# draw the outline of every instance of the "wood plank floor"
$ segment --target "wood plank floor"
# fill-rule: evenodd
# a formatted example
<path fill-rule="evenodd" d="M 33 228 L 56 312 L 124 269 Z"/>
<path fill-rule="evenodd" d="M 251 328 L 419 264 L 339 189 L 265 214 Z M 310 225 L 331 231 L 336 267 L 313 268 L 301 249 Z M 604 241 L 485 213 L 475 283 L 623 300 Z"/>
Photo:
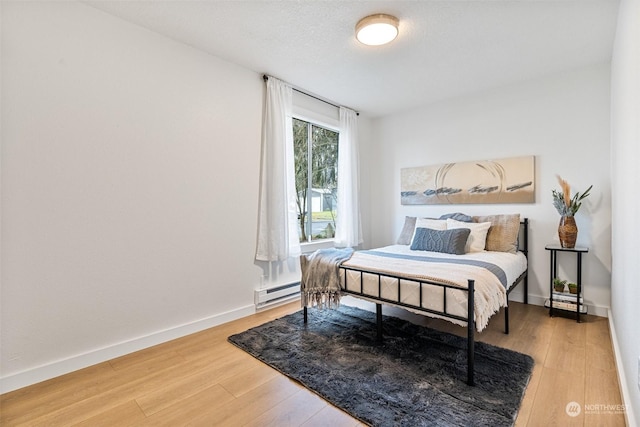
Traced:
<path fill-rule="evenodd" d="M 246 426 L 361 426 L 361 423 L 298 384 L 228 343 L 225 339 L 230 335 L 299 310 L 299 303 L 291 303 L 176 340 L 128 355 L 0 396 L 0 425 L 5 426 Z M 511 303 L 511 334 L 503 334 L 503 313 L 498 313 L 476 339 L 532 355 L 536 364 L 516 421 L 516 426 L 625 426 L 624 414 L 606 412 L 605 405 L 620 405 L 621 401 L 607 319 L 588 315 L 581 324 L 564 317 L 551 318 L 543 307 Z M 385 306 L 384 313 L 457 334 L 465 334 L 465 328 Z M 565 410 L 569 402 L 578 402 L 581 412 L 571 418 Z M 350 299 L 347 303 L 373 309 L 374 305 Z"/>

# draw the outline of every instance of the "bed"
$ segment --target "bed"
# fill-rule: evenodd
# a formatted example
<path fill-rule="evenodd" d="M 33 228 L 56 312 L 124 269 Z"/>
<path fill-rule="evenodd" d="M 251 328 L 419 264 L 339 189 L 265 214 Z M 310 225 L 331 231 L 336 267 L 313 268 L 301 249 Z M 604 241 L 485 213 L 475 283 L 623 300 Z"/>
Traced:
<path fill-rule="evenodd" d="M 322 296 L 316 292 L 314 298 L 310 297 L 309 257 L 301 257 L 302 274 L 301 289 L 303 295 L 304 321 L 307 322 L 307 307 L 315 305 L 335 306 L 340 294 L 346 294 L 374 302 L 376 306 L 377 330 L 378 339 L 382 339 L 382 304 L 400 307 L 423 315 L 444 319 L 467 328 L 467 384 L 474 385 L 474 332 L 483 330 L 493 315 L 504 308 L 505 333 L 509 334 L 508 296 L 520 282 L 524 285 L 524 304 L 528 303 L 527 256 L 529 220 L 517 214 L 470 217 L 460 214 L 453 214 L 445 218 L 429 219 L 407 217 L 401 234 L 396 244 L 375 249 L 358 251 L 332 258 L 330 264 L 338 281 L 339 291 Z"/>

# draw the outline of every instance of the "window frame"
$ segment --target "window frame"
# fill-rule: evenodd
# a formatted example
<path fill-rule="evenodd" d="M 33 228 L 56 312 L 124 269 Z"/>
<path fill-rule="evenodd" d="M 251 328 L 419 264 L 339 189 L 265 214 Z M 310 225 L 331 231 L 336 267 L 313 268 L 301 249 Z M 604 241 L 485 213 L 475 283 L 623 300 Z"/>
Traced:
<path fill-rule="evenodd" d="M 291 118 L 307 123 L 309 126 L 308 131 L 308 143 L 311 142 L 312 134 L 313 134 L 312 129 L 313 126 L 327 130 L 338 134 L 338 141 L 340 132 L 337 127 L 324 124 L 294 113 Z M 320 239 L 302 242 L 300 242 L 303 252 L 305 252 L 325 247 L 330 247 L 334 246 L 334 237 L 330 238 Z M 307 191 L 307 206 L 312 207 L 312 191 Z M 312 155 L 312 144 L 308 144 L 307 158 L 310 159 Z M 310 190 L 309 183 L 307 181 L 307 189 Z M 312 176 L 311 175 L 308 170 L 308 177 Z M 309 221 L 311 221 L 311 215 L 309 215 Z M 311 167 L 311 162 L 309 161 L 309 167 Z"/>
<path fill-rule="evenodd" d="M 335 107 L 306 94 L 294 91 L 293 94 L 292 118 L 298 119 L 324 128 L 335 132 L 340 133 L 340 115 L 339 108 Z M 307 242 L 300 242 L 301 250 L 304 253 L 310 253 L 318 249 L 335 247 L 335 242 L 334 238 L 329 238 Z"/>

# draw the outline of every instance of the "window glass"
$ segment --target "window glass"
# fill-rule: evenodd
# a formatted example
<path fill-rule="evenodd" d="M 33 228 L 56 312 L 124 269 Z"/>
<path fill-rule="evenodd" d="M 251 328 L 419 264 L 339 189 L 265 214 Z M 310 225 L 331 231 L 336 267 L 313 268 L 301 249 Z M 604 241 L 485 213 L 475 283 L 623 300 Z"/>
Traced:
<path fill-rule="evenodd" d="M 293 123 L 295 165 L 298 212 L 298 226 L 300 241 L 305 242 L 333 238 L 335 234 L 335 222 L 337 205 L 338 132 L 305 120 L 294 118 Z"/>

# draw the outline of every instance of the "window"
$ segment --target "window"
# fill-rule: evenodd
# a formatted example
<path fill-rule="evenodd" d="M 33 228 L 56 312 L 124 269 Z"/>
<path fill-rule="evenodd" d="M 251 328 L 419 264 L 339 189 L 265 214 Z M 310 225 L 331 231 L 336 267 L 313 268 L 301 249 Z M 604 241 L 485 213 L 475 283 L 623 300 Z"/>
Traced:
<path fill-rule="evenodd" d="M 300 241 L 305 242 L 333 238 L 335 234 L 335 223 L 337 202 L 338 140 L 338 132 L 304 120 L 293 118 L 293 125 L 295 168 L 298 215 L 298 226 Z"/>

